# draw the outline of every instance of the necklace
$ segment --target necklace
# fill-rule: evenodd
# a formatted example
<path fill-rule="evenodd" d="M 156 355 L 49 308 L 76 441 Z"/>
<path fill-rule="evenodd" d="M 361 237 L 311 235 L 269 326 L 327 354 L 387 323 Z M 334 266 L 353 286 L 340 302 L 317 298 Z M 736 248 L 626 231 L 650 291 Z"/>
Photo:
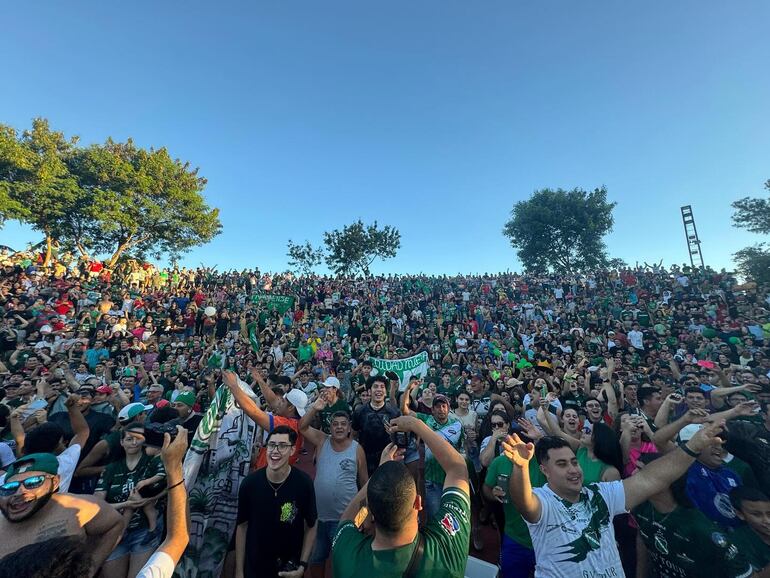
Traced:
<path fill-rule="evenodd" d="M 274 492 L 274 497 L 277 497 L 277 494 L 281 487 L 285 484 L 288 479 L 288 474 L 286 477 L 277 487 L 273 485 L 273 484 L 266 476 L 266 479 L 271 488 Z"/>

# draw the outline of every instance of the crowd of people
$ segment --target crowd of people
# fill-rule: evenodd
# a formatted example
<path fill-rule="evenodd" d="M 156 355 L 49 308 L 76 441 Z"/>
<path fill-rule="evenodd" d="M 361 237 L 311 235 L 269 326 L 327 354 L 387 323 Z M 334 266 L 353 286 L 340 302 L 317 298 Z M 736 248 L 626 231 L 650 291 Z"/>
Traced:
<path fill-rule="evenodd" d="M 235 577 L 463 576 L 469 556 L 493 558 L 503 577 L 770 577 L 770 288 L 738 282 L 731 273 L 657 264 L 571 275 L 395 276 L 344 278 L 205 269 L 163 269 L 131 261 L 112 271 L 97 261 L 56 258 L 44 266 L 41 254 L 0 252 L 0 506 L 0 577 L 100 576 L 110 578 L 178 576 Z M 211 471 L 216 437 L 226 412 L 241 429 L 245 464 L 227 484 L 233 502 L 208 550 L 191 542 L 191 523 L 222 507 L 197 490 L 189 471 Z M 403 360 L 426 354 L 425 369 L 404 375 L 381 370 L 381 360 Z M 214 558 L 216 570 L 200 571 L 182 559 Z"/>

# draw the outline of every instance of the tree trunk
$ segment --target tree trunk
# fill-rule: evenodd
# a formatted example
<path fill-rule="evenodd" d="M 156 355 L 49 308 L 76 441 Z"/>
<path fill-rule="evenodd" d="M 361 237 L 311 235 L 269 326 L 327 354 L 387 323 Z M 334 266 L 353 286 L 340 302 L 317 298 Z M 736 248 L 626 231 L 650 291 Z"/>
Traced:
<path fill-rule="evenodd" d="M 43 267 L 49 267 L 50 265 L 52 254 L 52 239 L 49 233 L 46 231 L 46 252 L 44 260 Z"/>
<path fill-rule="evenodd" d="M 106 266 L 106 268 L 111 269 L 114 267 L 119 258 L 122 254 L 130 245 L 130 241 L 126 241 L 118 246 L 118 247 L 111 257 Z"/>
<path fill-rule="evenodd" d="M 76 247 L 77 249 L 83 257 L 90 259 L 90 258 L 87 251 L 84 246 L 80 243 L 76 243 Z"/>

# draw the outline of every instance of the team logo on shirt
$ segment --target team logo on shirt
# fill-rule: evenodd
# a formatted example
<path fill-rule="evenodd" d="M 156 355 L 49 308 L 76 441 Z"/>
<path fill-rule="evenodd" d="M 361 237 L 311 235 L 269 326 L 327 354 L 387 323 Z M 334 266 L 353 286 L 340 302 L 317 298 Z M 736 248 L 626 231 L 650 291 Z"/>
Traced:
<path fill-rule="evenodd" d="M 666 539 L 664 535 L 660 533 L 656 533 L 654 537 L 654 543 L 655 547 L 661 554 L 665 555 L 669 554 L 668 544 Z"/>
<path fill-rule="evenodd" d="M 451 536 L 453 536 L 459 531 L 460 527 L 459 521 L 455 517 L 452 513 L 446 513 L 440 522 L 441 527 Z"/>

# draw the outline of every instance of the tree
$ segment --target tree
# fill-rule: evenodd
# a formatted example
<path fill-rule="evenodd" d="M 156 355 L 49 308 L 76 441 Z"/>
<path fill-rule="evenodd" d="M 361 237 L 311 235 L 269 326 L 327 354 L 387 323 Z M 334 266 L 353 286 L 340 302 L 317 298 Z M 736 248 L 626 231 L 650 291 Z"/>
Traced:
<path fill-rule="evenodd" d="M 23 219 L 28 213 L 28 207 L 16 200 L 14 193 L 15 184 L 22 178 L 21 168 L 28 161 L 27 152 L 21 142 L 14 128 L 4 125 L 0 125 L 0 227 L 9 219 Z"/>
<path fill-rule="evenodd" d="M 303 244 L 296 244 L 289 240 L 287 246 L 287 255 L 289 258 L 289 265 L 297 272 L 306 275 L 310 275 L 315 267 L 321 264 L 323 257 L 323 251 L 319 248 L 314 248 L 308 240 Z"/>
<path fill-rule="evenodd" d="M 732 217 L 734 227 L 743 228 L 751 232 L 765 235 L 770 234 L 770 199 L 744 197 L 731 204 L 735 211 Z M 753 280 L 759 283 L 770 283 L 770 249 L 764 242 L 740 250 L 733 255 L 738 270 L 745 278 Z M 770 179 L 764 183 L 764 187 L 770 192 Z"/>
<path fill-rule="evenodd" d="M 359 272 L 366 276 L 370 276 L 370 266 L 377 258 L 384 259 L 395 257 L 400 246 L 400 232 L 392 226 L 379 227 L 376 221 L 370 225 L 366 226 L 359 220 L 341 229 L 324 233 L 324 241 L 327 250 L 326 261 L 329 268 L 339 275 L 352 275 Z"/>
<path fill-rule="evenodd" d="M 51 130 L 47 119 L 37 118 L 32 121 L 32 128 L 18 135 L 14 129 L 4 126 L 0 129 L 2 144 L 3 158 L 0 162 L 3 166 L 0 176 L 8 196 L 17 208 L 11 208 L 10 216 L 29 223 L 34 229 L 44 233 L 46 246 L 45 265 L 50 262 L 54 241 L 65 237 L 65 224 L 93 205 L 79 187 L 76 176 L 72 174 L 70 164 L 76 149 L 77 137 L 66 138 L 62 132 Z"/>
<path fill-rule="evenodd" d="M 770 249 L 766 244 L 762 243 L 739 250 L 733 256 L 738 271 L 744 278 L 752 280 L 760 284 L 766 283 L 770 283 Z"/>
<path fill-rule="evenodd" d="M 81 151 L 76 158 L 76 170 L 81 188 L 93 195 L 93 210 L 99 217 L 99 234 L 88 238 L 95 251 L 111 254 L 107 266 L 112 267 L 126 250 L 141 257 L 151 253 L 158 257 L 164 253 L 174 259 L 191 248 L 209 241 L 221 231 L 218 209 L 209 207 L 201 193 L 206 185 L 206 180 L 198 175 L 198 169 L 191 169 L 189 164 L 172 158 L 165 148 L 145 150 L 136 146 L 131 139 L 123 144 L 109 139 L 102 145 L 93 145 Z"/>
<path fill-rule="evenodd" d="M 745 229 L 753 233 L 766 234 L 770 234 L 770 198 L 766 199 L 745 197 L 732 203 L 735 212 L 732 217 L 734 226 Z M 764 183 L 764 187 L 770 192 L 770 179 Z"/>
<path fill-rule="evenodd" d="M 603 236 L 610 232 L 614 223 L 612 212 L 617 203 L 607 203 L 607 190 L 603 187 L 589 193 L 577 188 L 570 191 L 545 189 L 535 191 L 529 200 L 517 202 L 511 211 L 511 219 L 504 225 L 503 234 L 509 239 L 525 269 L 532 272 L 545 272 L 551 269 L 559 273 L 570 273 L 606 266 L 608 262 Z"/>

